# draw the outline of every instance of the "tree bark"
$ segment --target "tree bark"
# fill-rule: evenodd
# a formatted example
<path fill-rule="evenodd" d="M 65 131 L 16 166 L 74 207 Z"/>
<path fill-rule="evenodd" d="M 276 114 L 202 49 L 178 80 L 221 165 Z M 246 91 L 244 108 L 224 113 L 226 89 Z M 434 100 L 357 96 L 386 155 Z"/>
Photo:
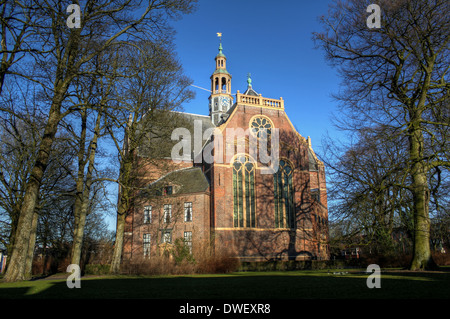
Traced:
<path fill-rule="evenodd" d="M 435 269 L 436 265 L 432 259 L 430 245 L 430 227 L 429 206 L 430 192 L 427 177 L 427 172 L 426 163 L 420 158 L 423 158 L 423 134 L 421 130 L 416 128 L 411 132 L 410 139 L 410 157 L 412 161 L 411 177 L 412 177 L 413 208 L 414 222 L 413 255 L 410 267 L 411 270 Z"/>
<path fill-rule="evenodd" d="M 57 61 L 58 62 L 53 90 L 54 94 L 52 99 L 47 121 L 44 131 L 36 160 L 27 183 L 23 202 L 21 207 L 15 242 L 9 265 L 4 279 L 9 282 L 29 279 L 29 275 L 32 271 L 26 261 L 28 254 L 30 235 L 34 232 L 32 223 L 41 184 L 48 162 L 59 124 L 62 118 L 61 109 L 68 87 L 75 75 L 74 69 L 75 59 L 78 53 L 80 37 L 80 30 L 76 29 L 76 31 L 72 31 L 67 44 L 67 49 L 62 59 Z"/>
<path fill-rule="evenodd" d="M 74 230 L 74 236 L 73 243 L 71 260 L 71 264 L 75 264 L 80 266 L 81 260 L 82 245 L 83 245 L 84 230 L 87 216 L 86 211 L 81 208 L 80 207 L 80 211 L 77 224 Z"/>
<path fill-rule="evenodd" d="M 125 222 L 126 216 L 125 212 L 121 213 L 118 211 L 117 219 L 116 236 L 114 247 L 113 255 L 111 263 L 110 272 L 114 274 L 118 273 L 120 271 L 120 267 L 122 259 L 122 253 L 124 241 L 124 236 Z"/>
<path fill-rule="evenodd" d="M 58 124 L 60 120 L 60 108 L 63 98 L 63 94 L 55 94 L 49 114 L 48 121 L 45 128 L 44 133 L 36 161 L 27 184 L 26 190 L 20 213 L 16 236 L 10 261 L 4 279 L 8 282 L 30 279 L 31 270 L 30 265 L 27 261 L 28 255 L 28 249 L 32 249 L 29 245 L 30 241 L 30 237 L 33 232 L 33 215 L 35 211 L 39 190 L 44 173 L 48 163 L 49 157 L 56 133 Z"/>
<path fill-rule="evenodd" d="M 71 261 L 72 264 L 80 265 L 85 225 L 88 212 L 90 194 L 90 190 L 92 185 L 92 176 L 94 168 L 95 158 L 97 147 L 97 143 L 100 132 L 100 127 L 102 114 L 100 111 L 97 116 L 93 137 L 90 144 L 88 162 L 88 169 L 86 174 L 86 178 L 84 178 L 84 160 L 79 161 L 80 166 L 77 184 L 80 183 L 80 197 L 75 208 L 76 211 L 77 221 L 75 225 Z M 79 147 L 84 149 L 85 139 L 83 139 Z M 82 128 L 86 129 L 85 124 Z"/>
<path fill-rule="evenodd" d="M 122 162 L 121 167 L 119 179 L 120 181 L 119 200 L 118 204 L 117 215 L 116 238 L 114 246 L 114 250 L 110 269 L 111 273 L 118 273 L 120 270 L 120 265 L 122 260 L 122 256 L 124 243 L 124 238 L 126 217 L 130 206 L 129 204 L 130 198 L 130 190 L 132 163 L 130 158 L 130 154 L 127 145 L 124 150 L 126 154 Z"/>
<path fill-rule="evenodd" d="M 25 268 L 28 273 L 26 273 L 27 278 L 32 276 L 32 267 L 34 256 L 34 250 L 36 242 L 37 234 L 37 227 L 39 216 L 36 212 L 33 214 L 32 227 L 32 232 L 30 235 L 29 246 L 28 251 L 27 260 Z"/>
<path fill-rule="evenodd" d="M 430 245 L 430 224 L 429 209 L 430 191 L 427 176 L 429 169 L 428 164 L 424 157 L 425 144 L 422 124 L 427 94 L 430 87 L 431 75 L 434 65 L 434 57 L 426 59 L 425 71 L 425 78 L 421 86 L 421 93 L 416 106 L 409 109 L 410 121 L 409 137 L 410 148 L 409 152 L 411 167 L 411 175 L 412 183 L 411 188 L 413 196 L 413 209 L 414 221 L 413 256 L 410 267 L 411 270 L 435 269 L 436 265 L 432 259 Z"/>
<path fill-rule="evenodd" d="M 73 209 L 74 219 L 73 242 L 71 252 L 71 264 L 80 265 L 81 248 L 82 244 L 82 240 L 84 233 L 85 215 L 83 219 L 81 212 L 83 200 L 84 179 L 85 157 L 86 126 L 87 118 L 87 111 L 85 107 L 81 111 L 81 129 L 79 142 L 78 161 L 78 172 L 76 182 L 76 192 L 74 204 Z"/>

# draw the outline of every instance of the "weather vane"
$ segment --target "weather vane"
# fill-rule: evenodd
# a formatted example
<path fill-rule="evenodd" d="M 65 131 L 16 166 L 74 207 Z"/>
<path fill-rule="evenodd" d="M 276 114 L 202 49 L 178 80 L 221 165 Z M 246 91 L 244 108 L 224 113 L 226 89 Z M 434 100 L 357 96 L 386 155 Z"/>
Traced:
<path fill-rule="evenodd" d="M 221 43 L 222 33 L 218 32 L 217 32 L 217 36 L 219 37 Z"/>

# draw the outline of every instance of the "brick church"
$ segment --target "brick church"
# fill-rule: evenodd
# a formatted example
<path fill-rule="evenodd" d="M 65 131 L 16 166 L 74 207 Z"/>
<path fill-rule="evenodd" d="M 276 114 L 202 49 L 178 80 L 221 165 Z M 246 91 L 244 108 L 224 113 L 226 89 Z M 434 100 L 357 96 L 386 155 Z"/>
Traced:
<path fill-rule="evenodd" d="M 190 141 L 191 153 L 182 155 L 182 160 L 175 161 L 166 154 L 160 158 L 168 164 L 163 170 L 145 165 L 145 155 L 138 155 L 136 160 L 146 187 L 137 194 L 126 220 L 123 257 L 124 261 L 133 261 L 160 255 L 179 240 L 191 250 L 195 257 L 197 247 L 209 244 L 216 251 L 222 250 L 243 261 L 323 259 L 328 259 L 328 222 L 327 199 L 324 165 L 316 156 L 311 146 L 311 140 L 300 135 L 289 120 L 283 99 L 267 98 L 256 92 L 249 76 L 247 89 L 242 93 L 238 90 L 232 95 L 231 84 L 232 75 L 227 71 L 227 60 L 220 42 L 219 51 L 215 58 L 215 68 L 211 76 L 211 94 L 209 98 L 209 116 L 186 113 L 178 113 L 190 127 L 190 132 L 196 127 L 201 129 L 202 141 Z M 250 151 L 250 140 L 262 143 L 271 139 L 277 130 L 278 152 L 276 169 L 269 173 L 259 157 Z M 226 154 L 222 160 L 206 161 L 202 154 L 210 145 L 214 145 L 212 154 Z M 226 138 L 231 129 L 242 129 L 250 133 L 242 137 Z M 216 143 L 217 136 L 206 131 L 221 132 L 221 143 Z M 269 143 L 268 150 L 274 152 Z M 194 142 L 201 146 L 196 148 Z"/>

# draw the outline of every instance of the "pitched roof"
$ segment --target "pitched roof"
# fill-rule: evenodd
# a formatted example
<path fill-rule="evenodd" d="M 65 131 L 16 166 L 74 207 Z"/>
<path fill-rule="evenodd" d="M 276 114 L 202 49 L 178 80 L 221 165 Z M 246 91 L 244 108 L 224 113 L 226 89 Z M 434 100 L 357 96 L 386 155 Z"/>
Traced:
<path fill-rule="evenodd" d="M 191 141 L 190 139 L 191 147 L 191 160 L 193 160 L 197 154 L 195 154 L 196 149 L 193 147 L 195 146 L 194 141 L 195 140 L 194 136 L 196 128 L 201 128 L 202 143 L 201 144 L 202 148 L 207 140 L 203 139 L 205 138 L 204 132 L 208 129 L 216 127 L 211 120 L 209 116 L 187 113 L 179 113 L 185 119 L 186 127 L 189 131 L 191 135 Z"/>
<path fill-rule="evenodd" d="M 318 169 L 318 164 L 311 148 L 309 146 L 308 149 L 308 158 L 309 170 L 312 171 L 317 171 Z"/>
<path fill-rule="evenodd" d="M 253 90 L 252 86 L 248 86 L 247 90 L 242 94 L 246 95 L 255 96 L 259 96 L 259 94 L 254 90 Z"/>
<path fill-rule="evenodd" d="M 163 127 L 156 127 L 152 134 L 143 142 L 140 148 L 140 155 L 147 156 L 155 155 L 156 157 L 165 158 L 171 157 L 171 151 L 174 145 L 180 142 L 179 141 L 171 139 L 171 134 L 175 128 L 184 128 L 188 130 L 191 136 L 190 142 L 191 152 L 190 156 L 192 161 L 194 158 L 194 135 L 197 129 L 201 129 L 202 138 L 204 138 L 204 133 L 207 129 L 215 127 L 209 116 L 180 112 L 170 112 L 170 115 L 168 114 L 170 121 L 170 125 L 167 125 L 167 119 L 164 123 Z M 158 137 L 155 131 L 165 132 Z M 203 139 L 202 148 L 205 141 Z"/>
<path fill-rule="evenodd" d="M 157 195 L 160 190 L 164 187 L 169 185 L 174 187 L 173 191 L 175 195 L 189 194 L 192 193 L 204 192 L 208 190 L 209 186 L 209 182 L 203 172 L 201 168 L 197 167 L 190 167 L 170 172 L 164 176 L 152 183 L 148 187 L 148 191 Z"/>

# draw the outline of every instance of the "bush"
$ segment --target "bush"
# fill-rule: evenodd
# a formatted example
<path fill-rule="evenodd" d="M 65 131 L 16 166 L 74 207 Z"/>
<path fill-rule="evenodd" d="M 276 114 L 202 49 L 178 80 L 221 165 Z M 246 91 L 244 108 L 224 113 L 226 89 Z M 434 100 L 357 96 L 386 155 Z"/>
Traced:
<path fill-rule="evenodd" d="M 195 263 L 195 260 L 188 246 L 186 246 L 184 239 L 179 238 L 175 240 L 175 244 L 172 253 L 173 256 L 176 264 L 179 265 L 183 263 L 184 262 L 191 263 Z"/>
<path fill-rule="evenodd" d="M 240 269 L 242 271 L 282 271 L 305 270 L 319 270 L 331 268 L 343 268 L 342 264 L 338 267 L 326 260 L 304 260 L 296 261 L 292 260 L 288 261 L 282 261 L 279 260 L 275 261 L 251 262 L 242 262 Z"/>
<path fill-rule="evenodd" d="M 152 256 L 149 258 L 142 257 L 131 262 L 123 262 L 121 269 L 121 273 L 131 275 L 156 275 L 183 274 L 227 273 L 239 270 L 240 263 L 238 259 L 234 258 L 232 254 L 224 250 L 217 250 L 213 252 L 212 247 L 207 242 L 197 245 L 194 250 L 194 254 L 191 253 L 188 247 L 186 247 L 183 240 L 176 240 L 172 248 L 161 252 L 161 256 Z"/>
<path fill-rule="evenodd" d="M 438 266 L 450 266 L 450 253 L 446 252 L 446 253 L 437 252 L 433 252 L 432 255 L 433 259 Z"/>
<path fill-rule="evenodd" d="M 85 264 L 84 274 L 87 275 L 104 275 L 109 274 L 110 270 L 110 265 L 108 264 L 87 264 L 86 266 Z"/>
<path fill-rule="evenodd" d="M 219 254 L 217 255 L 213 255 L 206 258 L 197 264 L 196 271 L 198 273 L 227 273 L 239 270 L 240 263 L 238 259 L 231 256 Z"/>

